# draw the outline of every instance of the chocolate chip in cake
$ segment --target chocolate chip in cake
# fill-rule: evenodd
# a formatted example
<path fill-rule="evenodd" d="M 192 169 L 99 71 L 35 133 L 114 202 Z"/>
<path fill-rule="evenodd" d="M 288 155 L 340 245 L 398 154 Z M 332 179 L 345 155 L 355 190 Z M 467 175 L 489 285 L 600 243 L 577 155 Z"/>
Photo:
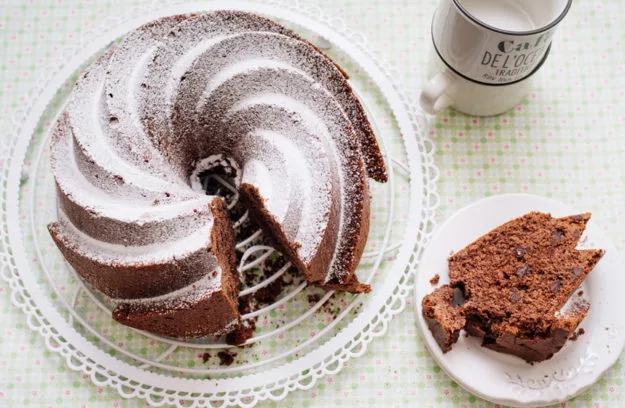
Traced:
<path fill-rule="evenodd" d="M 549 285 L 549 289 L 554 293 L 558 293 L 561 287 L 561 282 L 560 280 L 556 280 L 556 281 L 550 283 Z"/>
<path fill-rule="evenodd" d="M 519 292 L 516 288 L 512 288 L 510 291 L 509 299 L 512 303 L 516 303 L 521 300 L 521 296 Z"/>
<path fill-rule="evenodd" d="M 584 271 L 584 268 L 579 266 L 576 266 L 571 269 L 571 273 L 574 277 L 576 279 L 583 275 Z"/>
<path fill-rule="evenodd" d="M 577 214 L 579 215 L 572 216 L 571 219 L 573 222 L 578 223 L 583 222 L 584 220 L 584 215 L 582 214 Z"/>
<path fill-rule="evenodd" d="M 529 270 L 529 265 L 525 265 L 516 269 L 516 274 L 519 278 L 523 278 L 527 273 Z"/>
<path fill-rule="evenodd" d="M 514 253 L 516 257 L 519 261 L 524 259 L 525 255 L 527 255 L 528 251 L 525 247 L 523 247 L 519 246 L 514 249 Z"/>
<path fill-rule="evenodd" d="M 557 245 L 561 243 L 564 237 L 564 235 L 563 231 L 559 230 L 555 230 L 552 234 L 550 240 L 551 245 Z"/>
<path fill-rule="evenodd" d="M 464 289 L 460 287 L 457 287 L 453 288 L 453 294 L 452 305 L 455 306 L 460 306 L 464 304 L 466 300 L 464 296 L 463 290 Z"/>

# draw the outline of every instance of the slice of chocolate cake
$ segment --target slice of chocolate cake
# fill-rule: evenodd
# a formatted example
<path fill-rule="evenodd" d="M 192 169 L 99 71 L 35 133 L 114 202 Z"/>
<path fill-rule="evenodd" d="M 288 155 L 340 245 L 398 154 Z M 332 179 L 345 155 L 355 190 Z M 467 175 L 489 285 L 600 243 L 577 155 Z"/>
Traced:
<path fill-rule="evenodd" d="M 578 250 L 576 247 L 590 217 L 589 213 L 555 219 L 548 214 L 532 212 L 502 225 L 483 236 L 449 258 L 450 288 L 462 289 L 465 301 L 455 312 L 463 316 L 466 321 L 465 328 L 468 334 L 482 338 L 484 347 L 521 357 L 530 363 L 548 359 L 562 347 L 588 312 L 590 305 L 577 299 L 563 311 L 565 303 L 604 254 L 604 250 Z M 437 333 L 441 331 L 452 333 L 457 327 L 457 319 L 450 320 L 441 313 L 433 315 L 431 310 L 450 310 L 447 297 L 431 294 L 434 305 L 422 310 L 426 319 L 435 319 L 442 329 L 428 323 L 443 351 L 449 350 L 448 339 L 438 340 Z"/>

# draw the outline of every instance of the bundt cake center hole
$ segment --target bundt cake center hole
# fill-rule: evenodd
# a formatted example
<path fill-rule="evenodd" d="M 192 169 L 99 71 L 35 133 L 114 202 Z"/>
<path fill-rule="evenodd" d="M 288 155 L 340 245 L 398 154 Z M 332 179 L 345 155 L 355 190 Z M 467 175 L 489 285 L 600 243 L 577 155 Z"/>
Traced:
<path fill-rule="evenodd" d="M 219 166 L 215 168 L 205 171 L 199 174 L 199 178 L 203 189 L 207 195 L 222 197 L 227 203 L 231 202 L 236 193 L 235 177 L 231 173 L 230 169 Z"/>
<path fill-rule="evenodd" d="M 218 155 L 209 157 L 198 162 L 195 167 L 190 179 L 191 185 L 194 190 L 198 192 L 202 192 L 208 195 L 222 197 L 226 202 L 230 210 L 238 201 L 238 186 L 241 175 L 240 168 L 233 159 Z"/>

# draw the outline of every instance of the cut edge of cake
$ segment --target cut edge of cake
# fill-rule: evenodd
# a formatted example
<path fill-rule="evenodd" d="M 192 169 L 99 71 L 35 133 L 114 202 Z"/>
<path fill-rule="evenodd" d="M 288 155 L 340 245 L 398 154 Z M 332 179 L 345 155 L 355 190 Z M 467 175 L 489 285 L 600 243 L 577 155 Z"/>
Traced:
<path fill-rule="evenodd" d="M 122 300 L 113 311 L 114 320 L 131 327 L 174 338 L 191 338 L 229 333 L 239 326 L 241 317 L 238 311 L 238 294 L 239 274 L 236 267 L 235 246 L 235 233 L 228 215 L 226 204 L 223 199 L 216 197 L 210 205 L 214 220 L 210 235 L 210 249 L 217 259 L 218 268 L 199 280 L 177 291 L 162 296 L 135 300 Z M 215 312 L 219 312 L 220 316 L 215 316 Z M 218 283 L 211 281 L 218 278 Z"/>

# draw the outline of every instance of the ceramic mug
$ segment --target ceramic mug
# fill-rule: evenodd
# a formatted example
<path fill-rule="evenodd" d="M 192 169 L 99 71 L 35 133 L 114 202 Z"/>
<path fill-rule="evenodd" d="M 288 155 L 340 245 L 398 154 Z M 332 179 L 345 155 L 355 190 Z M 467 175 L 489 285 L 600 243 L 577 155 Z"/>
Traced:
<path fill-rule="evenodd" d="M 500 114 L 516 106 L 531 91 L 534 75 L 546 60 L 550 50 L 552 37 L 556 28 L 570 9 L 572 0 L 441 0 L 432 21 L 432 49 L 428 73 L 428 80 L 420 96 L 420 104 L 426 112 L 434 114 L 450 106 L 469 115 L 486 116 Z"/>

